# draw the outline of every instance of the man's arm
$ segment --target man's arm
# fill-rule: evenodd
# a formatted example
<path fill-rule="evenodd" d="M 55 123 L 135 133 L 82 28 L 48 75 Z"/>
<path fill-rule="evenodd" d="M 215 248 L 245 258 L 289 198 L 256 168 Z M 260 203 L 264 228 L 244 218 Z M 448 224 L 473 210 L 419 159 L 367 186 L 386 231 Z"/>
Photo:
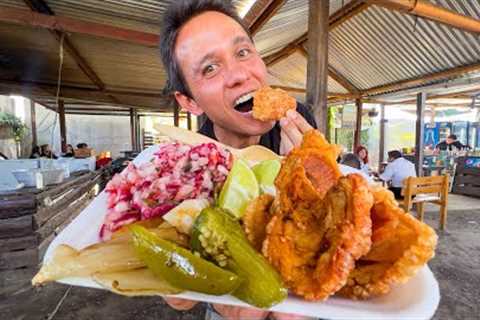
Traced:
<path fill-rule="evenodd" d="M 386 182 L 390 181 L 392 178 L 394 173 L 394 169 L 392 163 L 389 163 L 386 167 L 383 173 L 379 175 L 379 178 Z"/>

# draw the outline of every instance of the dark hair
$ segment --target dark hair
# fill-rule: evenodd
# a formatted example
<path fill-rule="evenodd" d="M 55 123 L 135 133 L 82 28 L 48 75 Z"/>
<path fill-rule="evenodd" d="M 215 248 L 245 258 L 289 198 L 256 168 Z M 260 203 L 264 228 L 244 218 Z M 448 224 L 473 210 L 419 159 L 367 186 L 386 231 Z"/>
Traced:
<path fill-rule="evenodd" d="M 78 143 L 77 145 L 77 149 L 87 148 L 89 146 L 85 143 Z"/>
<path fill-rule="evenodd" d="M 353 168 L 360 169 L 361 167 L 361 161 L 358 157 L 358 156 L 353 153 L 347 153 L 342 157 L 341 164 L 343 164 L 349 166 Z"/>
<path fill-rule="evenodd" d="M 396 159 L 402 157 L 402 153 L 400 151 L 396 150 L 392 150 L 388 152 L 388 157 L 391 158 Z"/>
<path fill-rule="evenodd" d="M 369 161 L 368 155 L 368 151 L 366 147 L 362 145 L 358 146 L 355 150 L 355 154 L 359 156 L 361 162 L 364 162 L 362 163 L 367 164 Z M 366 155 L 365 159 L 361 159 L 359 155 L 359 154 L 361 150 L 365 150 L 366 154 Z"/>
<path fill-rule="evenodd" d="M 169 93 L 178 91 L 192 98 L 192 95 L 187 85 L 181 69 L 175 56 L 175 45 L 178 34 L 183 25 L 196 16 L 204 12 L 211 11 L 215 11 L 224 14 L 233 19 L 240 24 L 247 34 L 251 37 L 249 32 L 236 12 L 235 8 L 231 1 L 219 0 L 177 0 L 170 5 L 164 15 L 161 28 L 160 43 L 160 50 L 161 58 L 167 74 L 168 78 L 165 90 Z"/>
<path fill-rule="evenodd" d="M 453 140 L 457 140 L 457 136 L 454 134 L 450 134 L 448 137 L 448 138 Z"/>

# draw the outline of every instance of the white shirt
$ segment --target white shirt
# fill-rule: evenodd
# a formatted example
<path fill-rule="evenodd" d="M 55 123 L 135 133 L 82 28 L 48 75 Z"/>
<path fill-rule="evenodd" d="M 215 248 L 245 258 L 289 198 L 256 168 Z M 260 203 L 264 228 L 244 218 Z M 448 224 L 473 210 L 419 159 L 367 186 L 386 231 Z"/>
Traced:
<path fill-rule="evenodd" d="M 362 171 L 357 169 L 343 164 L 339 164 L 339 168 L 341 173 L 344 175 L 355 173 L 362 175 L 366 180 L 369 184 L 374 182 L 373 181 L 372 179 L 369 175 Z"/>
<path fill-rule="evenodd" d="M 412 176 L 416 177 L 415 165 L 411 162 L 402 157 L 394 160 L 387 165 L 384 172 L 380 175 L 380 179 L 384 181 L 392 181 L 392 187 L 400 188 L 403 187 L 403 180 L 408 177 Z"/>
<path fill-rule="evenodd" d="M 369 168 L 368 163 L 364 163 L 361 159 L 360 161 L 361 165 L 361 169 L 360 170 L 368 176 L 369 176 Z"/>

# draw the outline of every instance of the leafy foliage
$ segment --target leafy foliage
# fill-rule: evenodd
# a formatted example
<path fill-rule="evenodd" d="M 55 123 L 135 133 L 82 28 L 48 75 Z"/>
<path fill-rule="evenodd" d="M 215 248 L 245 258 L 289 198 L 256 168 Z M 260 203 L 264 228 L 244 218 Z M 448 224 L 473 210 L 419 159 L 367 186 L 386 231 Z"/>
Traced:
<path fill-rule="evenodd" d="M 23 122 L 17 117 L 13 114 L 4 112 L 0 112 L 0 126 L 6 126 L 12 128 L 14 135 L 14 137 L 16 141 L 20 141 L 24 136 L 26 132 L 27 128 Z"/>

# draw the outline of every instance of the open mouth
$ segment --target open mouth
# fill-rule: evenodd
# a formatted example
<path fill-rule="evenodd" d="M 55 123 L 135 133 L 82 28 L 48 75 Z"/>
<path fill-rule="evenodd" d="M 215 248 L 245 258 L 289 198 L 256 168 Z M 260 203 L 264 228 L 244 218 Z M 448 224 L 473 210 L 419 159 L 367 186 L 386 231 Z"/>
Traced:
<path fill-rule="evenodd" d="M 236 100 L 234 109 L 239 112 L 243 113 L 247 113 L 251 111 L 253 107 L 253 95 L 254 94 L 250 93 L 242 96 Z"/>

